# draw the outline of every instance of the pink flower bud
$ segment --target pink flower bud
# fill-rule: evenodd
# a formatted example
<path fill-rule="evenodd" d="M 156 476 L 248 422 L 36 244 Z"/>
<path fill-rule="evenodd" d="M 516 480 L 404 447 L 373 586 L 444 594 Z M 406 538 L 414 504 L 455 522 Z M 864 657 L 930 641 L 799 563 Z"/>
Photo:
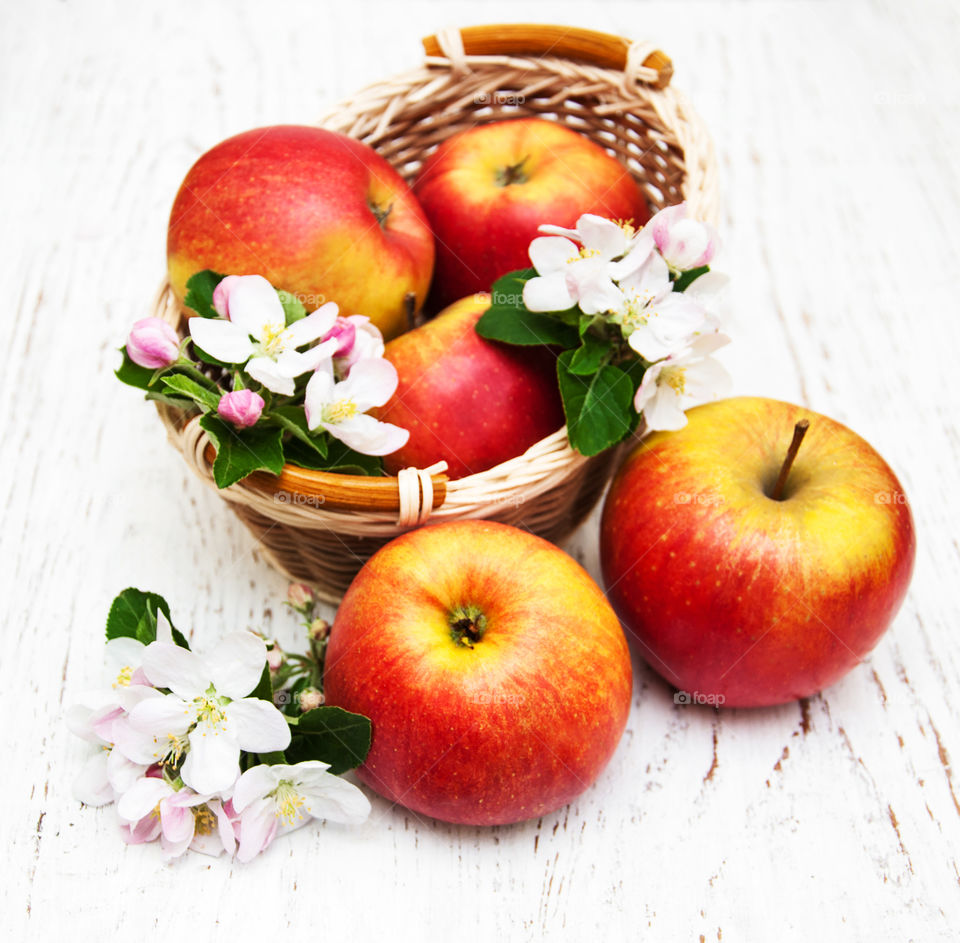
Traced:
<path fill-rule="evenodd" d="M 647 225 L 657 248 L 672 268 L 685 271 L 709 264 L 715 255 L 718 247 L 718 241 L 715 231 L 707 224 L 691 218 L 687 215 L 686 204 L 682 203 L 660 210 Z"/>
<path fill-rule="evenodd" d="M 291 583 L 288 589 L 288 601 L 292 607 L 299 609 L 304 608 L 314 602 L 315 597 L 311 588 L 305 584 L 301 583 Z"/>
<path fill-rule="evenodd" d="M 155 370 L 167 367 L 176 362 L 179 356 L 179 339 L 173 326 L 158 318 L 150 317 L 136 321 L 130 332 L 126 346 L 127 353 L 132 361 L 142 367 Z"/>
<path fill-rule="evenodd" d="M 285 658 L 283 650 L 275 643 L 272 644 L 274 645 L 267 650 L 267 663 L 270 671 L 275 673 L 283 665 Z"/>
<path fill-rule="evenodd" d="M 260 395 L 250 390 L 244 389 L 226 393 L 221 397 L 217 409 L 218 415 L 225 420 L 229 421 L 239 428 L 247 428 L 256 424 L 262 413 L 265 403 Z"/>
<path fill-rule="evenodd" d="M 330 331 L 323 337 L 324 341 L 334 339 L 338 340 L 338 346 L 333 356 L 342 357 L 349 355 L 355 344 L 357 330 L 355 324 L 345 318 L 338 317 Z"/>
<path fill-rule="evenodd" d="M 310 687 L 302 690 L 298 696 L 299 704 L 301 711 L 305 713 L 323 706 L 325 702 L 325 697 L 323 693 L 316 688 Z"/>
<path fill-rule="evenodd" d="M 221 280 L 214 290 L 212 301 L 214 309 L 223 318 L 229 318 L 229 298 L 232 291 L 244 276 L 228 275 Z"/>
<path fill-rule="evenodd" d="M 323 619 L 317 618 L 312 621 L 308 628 L 308 633 L 310 638 L 315 641 L 322 641 L 328 637 L 330 633 L 330 623 Z"/>

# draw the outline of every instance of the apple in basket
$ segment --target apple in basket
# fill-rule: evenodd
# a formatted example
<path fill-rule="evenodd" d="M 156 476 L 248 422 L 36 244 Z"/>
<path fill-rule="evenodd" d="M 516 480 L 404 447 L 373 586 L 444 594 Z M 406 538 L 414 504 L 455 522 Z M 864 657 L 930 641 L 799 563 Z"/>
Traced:
<path fill-rule="evenodd" d="M 309 126 L 284 125 L 253 130 L 229 138 L 202 155 L 188 172 L 173 203 L 168 230 L 168 264 L 170 281 L 178 300 L 183 300 L 188 278 L 206 268 L 225 274 L 262 274 L 277 288 L 296 294 L 310 311 L 327 301 L 337 301 L 343 315 L 365 314 L 389 337 L 406 328 L 405 296 L 412 292 L 419 307 L 430 284 L 434 255 L 434 239 L 418 202 L 400 176 L 371 147 L 341 134 Z"/>
<path fill-rule="evenodd" d="M 764 706 L 809 696 L 841 678 L 874 647 L 898 611 L 909 584 L 915 555 L 915 536 L 910 510 L 900 483 L 883 459 L 868 443 L 842 424 L 799 406 L 763 398 L 734 398 L 694 408 L 684 429 L 652 435 L 630 455 L 613 482 L 603 511 L 601 541 L 602 566 L 609 597 L 652 668 L 685 693 L 677 696 L 727 706 Z"/>
<path fill-rule="evenodd" d="M 507 525 L 486 521 L 459 521 L 421 528 L 398 537 L 374 555 L 355 578 L 337 613 L 327 650 L 324 679 L 327 702 L 372 718 L 373 744 L 358 777 L 383 796 L 418 813 L 451 822 L 480 825 L 505 824 L 543 815 L 570 802 L 592 784 L 611 757 L 624 729 L 630 707 L 632 675 L 628 647 L 616 616 L 597 585 L 575 561 L 547 541 Z"/>
<path fill-rule="evenodd" d="M 556 358 L 548 349 L 514 347 L 481 338 L 473 328 L 490 303 L 490 295 L 479 293 L 456 302 L 433 319 L 386 344 L 385 357 L 396 366 L 399 382 L 395 394 L 377 413 L 378 418 L 410 431 L 408 443 L 384 459 L 385 469 L 392 475 L 406 466 L 425 468 L 440 460 L 447 460 L 449 477 L 456 478 L 483 471 L 516 456 L 563 426 L 564 416 L 556 376 Z"/>
<path fill-rule="evenodd" d="M 646 222 L 650 214 L 641 190 L 624 166 L 596 143 L 561 124 L 536 118 L 492 122 L 451 136 L 426 160 L 413 186 L 437 238 L 437 260 L 430 302 L 434 311 L 473 291 L 487 291 L 502 274 L 529 266 L 528 249 L 541 223 L 572 227 L 583 213 L 594 213 L 612 219 L 631 220 L 638 226 Z"/>

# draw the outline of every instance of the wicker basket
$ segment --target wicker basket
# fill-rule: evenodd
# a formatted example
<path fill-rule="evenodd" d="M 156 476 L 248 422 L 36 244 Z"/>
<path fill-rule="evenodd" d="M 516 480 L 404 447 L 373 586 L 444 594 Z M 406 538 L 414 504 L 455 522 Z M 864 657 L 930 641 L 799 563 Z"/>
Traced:
<path fill-rule="evenodd" d="M 599 142 L 629 167 L 654 209 L 686 199 L 694 216 L 717 222 L 716 166 L 709 135 L 682 95 L 669 86 L 672 69 L 669 59 L 653 47 L 596 32 L 554 26 L 492 25 L 445 32 L 425 39 L 426 60 L 422 67 L 371 86 L 339 105 L 320 125 L 368 142 L 411 181 L 425 157 L 443 140 L 464 129 L 506 117 L 540 115 L 559 121 Z M 370 478 L 316 472 L 288 466 L 278 478 L 261 472 L 220 493 L 261 544 L 266 560 L 289 576 L 313 584 L 324 598 L 337 602 L 364 561 L 390 538 L 423 523 L 462 518 L 487 518 L 521 526 L 556 541 L 574 529 L 599 499 L 616 461 L 616 449 L 588 459 L 571 450 L 563 428 L 514 459 L 481 473 L 448 482 L 441 465 L 426 470 L 406 469 L 396 477 Z M 197 474 L 212 488 L 212 445 L 194 417 L 158 403 L 171 440 Z M 183 313 L 166 285 L 156 300 L 156 314 L 181 329 Z"/>

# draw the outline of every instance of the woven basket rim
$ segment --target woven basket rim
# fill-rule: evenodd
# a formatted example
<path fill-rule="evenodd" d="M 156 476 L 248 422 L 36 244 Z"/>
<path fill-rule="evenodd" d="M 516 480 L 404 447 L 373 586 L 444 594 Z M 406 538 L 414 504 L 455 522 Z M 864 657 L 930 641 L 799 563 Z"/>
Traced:
<path fill-rule="evenodd" d="M 652 45 L 621 39 L 627 46 L 625 71 L 578 63 L 562 57 L 537 55 L 464 54 L 460 31 L 449 30 L 424 40 L 437 39 L 446 56 L 428 55 L 420 67 L 371 83 L 348 98 L 319 121 L 318 126 L 346 133 L 356 132 L 371 102 L 392 101 L 400 87 L 419 85 L 418 94 L 426 98 L 432 88 L 466 72 L 482 76 L 487 70 L 520 70 L 528 81 L 540 73 L 556 76 L 571 74 L 621 90 L 626 112 L 630 93 L 653 105 L 659 118 L 671 108 L 677 124 L 695 126 L 703 135 L 690 137 L 702 145 L 696 182 L 701 190 L 692 190 L 688 144 L 676 143 L 685 158 L 681 191 L 686 199 L 702 196 L 704 201 L 695 200 L 694 213 L 714 223 L 717 215 L 715 192 L 716 166 L 710 139 L 695 111 L 674 87 L 654 81 L 658 74 L 645 64 L 651 61 Z M 288 464 L 281 477 L 259 472 L 219 493 L 229 500 L 255 500 L 257 496 L 285 494 L 309 498 L 351 485 L 354 478 L 368 490 L 381 491 L 378 510 L 400 512 L 399 525 L 422 523 L 440 508 L 454 509 L 507 500 L 519 494 L 531 499 L 591 460 L 569 447 L 566 425 L 513 458 L 488 470 L 451 480 L 440 467 L 402 470 L 398 476 L 350 476 Z M 194 450 L 198 467 L 212 446 L 196 422 L 199 417 L 158 402 L 157 408 L 176 446 L 186 454 Z M 153 304 L 157 314 L 180 331 L 186 312 L 176 301 L 165 279 Z M 373 146 L 388 133 L 395 114 L 386 106 L 376 127 L 358 136 Z M 334 503 L 326 506 L 347 515 L 365 514 L 371 506 L 346 503 L 339 507 Z M 632 57 L 631 46 L 639 53 Z"/>

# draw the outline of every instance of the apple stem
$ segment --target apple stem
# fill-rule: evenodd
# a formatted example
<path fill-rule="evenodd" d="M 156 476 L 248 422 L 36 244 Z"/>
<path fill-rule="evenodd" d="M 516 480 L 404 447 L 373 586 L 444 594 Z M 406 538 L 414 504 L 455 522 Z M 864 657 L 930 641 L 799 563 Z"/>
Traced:
<path fill-rule="evenodd" d="M 530 156 L 528 155 L 521 159 L 518 163 L 506 166 L 497 172 L 497 184 L 502 187 L 505 187 L 513 184 L 526 182 L 527 176 L 523 170 L 524 165 Z"/>
<path fill-rule="evenodd" d="M 781 496 L 789 474 L 802 442 L 809 427 L 809 419 L 802 419 L 795 424 L 793 437 L 782 465 L 778 477 L 770 495 L 771 500 L 782 500 Z"/>
<path fill-rule="evenodd" d="M 408 292 L 404 294 L 403 305 L 407 326 L 407 330 L 412 330 L 419 326 L 420 320 L 417 316 L 416 305 L 416 296 L 414 292 Z"/>
<path fill-rule="evenodd" d="M 486 629 L 486 618 L 479 607 L 471 606 L 458 606 L 450 616 L 451 637 L 458 645 L 472 649 L 475 643 L 480 641 Z"/>

